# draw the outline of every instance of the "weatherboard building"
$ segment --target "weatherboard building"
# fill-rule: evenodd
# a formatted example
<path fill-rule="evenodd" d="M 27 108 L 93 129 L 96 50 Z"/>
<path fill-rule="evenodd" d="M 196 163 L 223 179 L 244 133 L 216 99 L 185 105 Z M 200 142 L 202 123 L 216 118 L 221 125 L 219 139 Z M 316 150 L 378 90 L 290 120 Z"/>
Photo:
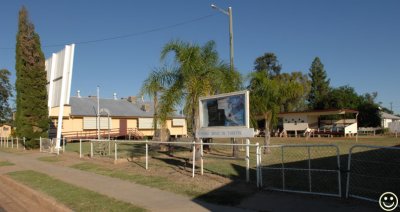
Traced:
<path fill-rule="evenodd" d="M 152 137 L 154 134 L 153 121 L 154 111 L 152 102 L 144 101 L 133 96 L 127 98 L 117 99 L 115 94 L 113 99 L 99 99 L 99 102 L 96 96 L 82 97 L 78 93 L 78 96 L 70 97 L 68 105 L 64 105 L 63 111 L 61 136 L 67 140 L 88 139 L 92 139 L 97 138 L 99 129 L 101 139 L 140 139 L 146 137 Z M 171 137 L 187 137 L 187 126 L 184 116 L 177 114 L 167 118 L 167 124 Z M 54 107 L 50 109 L 50 117 L 52 121 L 50 132 L 50 137 L 56 137 L 57 131 L 59 111 L 60 107 Z M 100 119 L 97 115 L 98 101 L 100 110 Z"/>

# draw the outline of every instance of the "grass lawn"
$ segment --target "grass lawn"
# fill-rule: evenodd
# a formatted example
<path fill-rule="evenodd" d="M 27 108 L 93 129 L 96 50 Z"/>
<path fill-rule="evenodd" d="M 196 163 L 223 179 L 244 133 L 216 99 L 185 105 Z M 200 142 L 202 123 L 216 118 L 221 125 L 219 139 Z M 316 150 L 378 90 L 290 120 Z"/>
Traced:
<path fill-rule="evenodd" d="M 47 156 L 45 157 L 41 157 L 37 159 L 40 161 L 49 162 L 53 163 L 54 162 L 59 162 L 64 160 L 60 157 L 54 156 Z"/>
<path fill-rule="evenodd" d="M 53 178 L 47 175 L 33 171 L 19 171 L 7 174 L 12 178 L 34 189 L 44 193 L 56 199 L 57 201 L 62 203 L 74 211 L 141 211 L 145 211 L 145 209 L 135 206 L 131 204 L 116 200 L 89 190 L 80 188 L 72 185 Z"/>
<path fill-rule="evenodd" d="M 130 172 L 126 170 L 120 170 L 107 167 L 96 164 L 85 162 L 86 163 L 77 164 L 70 167 L 86 171 L 93 172 L 99 174 L 126 180 L 140 184 L 161 189 L 178 193 L 193 197 L 195 197 L 205 192 L 205 190 L 201 188 L 190 185 L 180 184 L 171 180 L 166 177 L 158 176 L 147 175 L 143 175 L 139 173 Z"/>
<path fill-rule="evenodd" d="M 8 161 L 0 161 L 0 167 L 3 166 L 10 166 L 14 165 L 14 164 Z"/>
<path fill-rule="evenodd" d="M 211 150 L 204 154 L 204 176 L 200 176 L 199 169 L 199 161 L 196 162 L 196 177 L 191 179 L 191 169 L 192 165 L 190 147 L 186 145 L 174 145 L 173 150 L 166 152 L 152 147 L 149 151 L 149 170 L 144 169 L 144 159 L 145 149 L 143 144 L 137 144 L 118 142 L 118 156 L 120 160 L 130 158 L 129 162 L 121 164 L 103 164 L 98 162 L 103 160 L 91 160 L 71 167 L 121 179 L 165 190 L 216 203 L 235 205 L 242 199 L 256 192 L 255 184 L 256 178 L 255 168 L 256 164 L 255 155 L 255 148 L 250 148 L 250 184 L 245 183 L 245 149 L 239 146 L 239 159 L 232 158 L 232 147 L 226 146 L 211 146 Z M 337 146 L 340 156 L 342 169 L 347 167 L 347 156 L 351 147 L 355 145 L 394 146 L 400 145 L 400 138 L 378 136 L 360 137 L 357 142 L 355 137 L 349 138 L 338 137 L 332 138 L 271 138 L 271 145 L 291 144 L 332 144 Z M 313 168 L 320 168 L 337 169 L 336 148 L 328 147 L 319 147 L 310 149 L 310 156 Z M 285 147 L 284 161 L 290 166 L 304 168 L 308 167 L 308 149 L 299 147 L 293 148 Z M 262 154 L 262 166 L 279 166 L 282 160 L 280 147 L 271 147 L 271 154 Z M 333 174 L 329 176 L 314 174 L 314 179 L 329 183 L 338 178 Z M 95 158 L 103 158 L 112 162 L 114 158 L 114 141 L 110 143 L 111 155 L 101 156 L 95 154 Z M 68 143 L 66 150 L 79 153 L 79 143 Z M 297 182 L 302 177 L 306 180 L 307 175 L 298 174 L 291 176 L 287 174 L 288 180 L 292 179 Z M 90 151 L 90 142 L 84 142 L 82 148 L 86 151 L 83 155 L 88 155 Z M 263 145 L 263 138 L 252 138 L 250 143 Z M 215 139 L 213 143 L 229 143 L 230 139 Z M 354 152 L 368 151 L 368 149 L 356 148 Z M 238 138 L 238 143 L 246 142 Z M 275 180 L 271 178 L 263 178 L 267 180 Z M 275 179 L 279 185 L 281 180 Z M 304 184 L 298 188 L 303 189 Z"/>

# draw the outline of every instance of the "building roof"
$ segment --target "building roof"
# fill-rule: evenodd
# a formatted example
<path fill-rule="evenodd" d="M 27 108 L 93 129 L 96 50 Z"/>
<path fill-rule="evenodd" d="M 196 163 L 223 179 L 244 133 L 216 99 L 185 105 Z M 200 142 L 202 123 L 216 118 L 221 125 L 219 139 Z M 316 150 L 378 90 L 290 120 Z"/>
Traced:
<path fill-rule="evenodd" d="M 394 115 L 381 111 L 381 118 L 384 119 L 385 119 L 400 120 L 400 117 Z"/>
<path fill-rule="evenodd" d="M 355 114 L 359 112 L 357 110 L 347 109 L 326 109 L 324 110 L 314 110 L 310 111 L 294 112 L 287 112 L 279 113 L 279 117 L 281 117 L 287 115 L 314 115 L 318 116 L 325 115 L 331 115 L 350 114 Z"/>
<path fill-rule="evenodd" d="M 126 99 L 100 99 L 99 102 L 100 108 L 100 112 L 102 111 L 102 109 L 109 112 L 110 117 L 153 117 L 154 113 L 153 104 L 154 103 L 140 100 L 135 100 L 131 102 Z M 71 112 L 70 116 L 97 116 L 97 97 L 71 97 L 70 100 Z M 180 119 L 184 117 L 181 115 L 173 114 L 173 118 L 179 117 Z M 104 115 L 108 113 L 100 113 Z"/>

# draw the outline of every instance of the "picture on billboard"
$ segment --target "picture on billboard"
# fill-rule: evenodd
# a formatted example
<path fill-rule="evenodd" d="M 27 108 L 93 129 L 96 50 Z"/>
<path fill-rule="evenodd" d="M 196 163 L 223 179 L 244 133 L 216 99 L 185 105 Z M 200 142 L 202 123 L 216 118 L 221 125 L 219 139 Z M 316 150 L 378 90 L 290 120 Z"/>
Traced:
<path fill-rule="evenodd" d="M 200 112 L 201 126 L 202 128 L 213 127 L 248 127 L 248 91 L 243 91 L 241 92 L 237 92 L 203 98 L 200 99 Z"/>

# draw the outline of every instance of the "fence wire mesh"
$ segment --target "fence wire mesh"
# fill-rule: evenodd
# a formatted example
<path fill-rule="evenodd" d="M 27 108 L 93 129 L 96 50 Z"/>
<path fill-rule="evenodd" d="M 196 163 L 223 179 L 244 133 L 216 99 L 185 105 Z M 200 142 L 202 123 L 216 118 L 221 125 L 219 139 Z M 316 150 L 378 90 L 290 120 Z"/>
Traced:
<path fill-rule="evenodd" d="M 55 152 L 56 140 L 54 139 L 44 138 L 40 138 L 40 151 L 42 152 L 46 152 L 51 153 Z"/>
<path fill-rule="evenodd" d="M 369 146 L 365 145 L 356 145 L 350 149 L 348 165 L 349 172 L 347 179 L 347 196 L 352 197 L 369 200 L 370 201 L 378 201 L 379 197 L 385 192 L 392 192 L 400 196 L 400 148 L 392 147 Z"/>
<path fill-rule="evenodd" d="M 339 157 L 338 147 L 334 145 L 278 145 L 267 147 L 265 146 L 261 148 L 270 149 L 269 153 L 262 155 L 261 165 L 262 171 L 262 182 L 264 187 L 268 189 L 293 192 L 306 193 L 310 193 L 333 196 L 341 196 L 340 160 Z"/>

